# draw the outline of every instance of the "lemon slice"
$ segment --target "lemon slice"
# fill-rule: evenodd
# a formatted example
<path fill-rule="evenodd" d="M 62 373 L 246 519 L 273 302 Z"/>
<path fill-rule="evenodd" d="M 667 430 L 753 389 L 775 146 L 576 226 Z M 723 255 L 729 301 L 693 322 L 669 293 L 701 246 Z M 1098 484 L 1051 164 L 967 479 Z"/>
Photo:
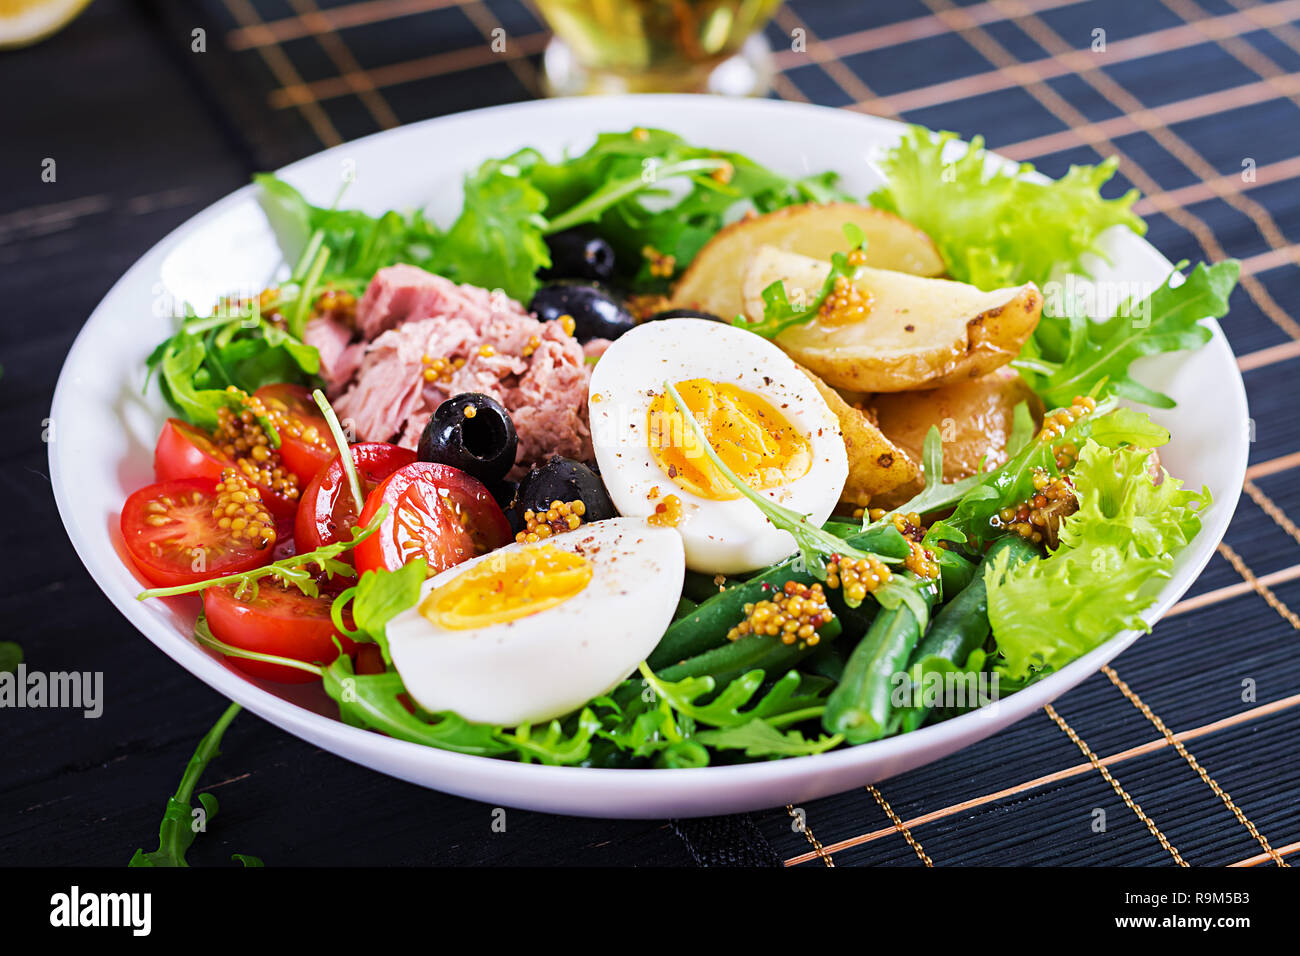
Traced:
<path fill-rule="evenodd" d="M 35 43 L 58 31 L 78 15 L 91 0 L 0 0 L 0 49 L 21 47 Z"/>

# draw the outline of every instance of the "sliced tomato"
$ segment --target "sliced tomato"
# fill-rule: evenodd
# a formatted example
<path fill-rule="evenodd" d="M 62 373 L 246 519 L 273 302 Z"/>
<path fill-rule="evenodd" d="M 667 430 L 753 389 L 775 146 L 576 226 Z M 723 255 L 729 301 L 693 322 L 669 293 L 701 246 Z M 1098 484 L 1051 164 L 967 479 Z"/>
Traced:
<path fill-rule="evenodd" d="M 422 557 L 427 559 L 429 576 L 511 542 L 512 536 L 508 520 L 484 485 L 464 472 L 446 465 L 418 461 L 397 469 L 370 493 L 358 523 L 366 526 L 383 504 L 389 509 L 379 529 L 355 548 L 356 565 L 359 571 L 381 568 L 393 571 L 410 561 Z"/>
<path fill-rule="evenodd" d="M 170 418 L 165 423 L 155 448 L 154 465 L 156 478 L 159 482 L 188 478 L 209 478 L 215 481 L 219 479 L 223 468 L 232 463 L 218 448 L 208 433 L 179 419 Z"/>
<path fill-rule="evenodd" d="M 385 673 L 386 669 L 381 650 L 377 644 L 369 643 L 360 644 L 354 660 L 354 672 L 359 675 L 372 675 Z"/>
<path fill-rule="evenodd" d="M 223 469 L 235 465 L 235 461 L 218 447 L 211 434 L 200 428 L 175 418 L 167 420 L 157 442 L 154 459 L 155 474 L 159 482 L 189 478 L 208 478 L 214 481 L 219 480 Z M 278 517 L 292 518 L 296 512 L 297 498 L 291 499 L 263 484 L 257 486 L 268 509 Z"/>
<path fill-rule="evenodd" d="M 254 393 L 269 409 L 283 415 L 283 422 L 278 429 L 280 443 L 279 453 L 285 467 L 297 476 L 300 488 L 307 485 L 338 453 L 327 423 L 306 387 L 289 384 L 263 386 Z"/>
<path fill-rule="evenodd" d="M 335 455 L 325 467 L 320 470 L 302 492 L 295 524 L 294 535 L 298 548 L 305 552 L 339 540 L 348 539 L 358 519 L 358 512 L 343 471 L 341 456 Z M 399 468 L 417 461 L 416 452 L 386 442 L 353 444 L 351 450 L 364 496 L 368 496 L 375 487 Z"/>
<path fill-rule="evenodd" d="M 128 496 L 121 515 L 121 529 L 128 552 L 143 575 L 155 586 L 172 587 L 248 570 L 270 563 L 273 557 L 273 547 L 259 548 L 245 538 L 237 538 L 227 529 L 220 528 L 212 513 L 216 503 L 216 482 L 209 478 L 188 478 L 152 484 Z"/>
<path fill-rule="evenodd" d="M 254 597 L 237 598 L 233 589 L 213 587 L 203 591 L 204 613 L 212 634 L 221 641 L 241 649 L 324 665 L 333 662 L 340 653 L 335 638 L 347 654 L 355 653 L 357 644 L 337 633 L 330 616 L 331 599 L 325 596 L 313 598 L 296 589 L 265 581 L 260 582 Z M 313 674 L 294 668 L 230 656 L 231 663 L 252 676 L 284 683 L 307 683 L 317 679 Z"/>

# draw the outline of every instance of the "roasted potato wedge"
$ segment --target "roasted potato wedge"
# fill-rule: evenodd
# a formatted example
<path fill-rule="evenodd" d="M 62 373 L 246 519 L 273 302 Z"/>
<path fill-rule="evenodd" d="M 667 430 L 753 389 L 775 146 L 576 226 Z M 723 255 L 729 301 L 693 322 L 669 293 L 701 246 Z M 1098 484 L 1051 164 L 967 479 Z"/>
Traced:
<path fill-rule="evenodd" d="M 917 457 L 912 457 L 885 437 L 872 421 L 860 408 L 856 408 L 814 374 L 804 369 L 838 419 L 848 456 L 849 472 L 840 500 L 864 507 L 875 497 L 900 486 L 912 483 L 920 473 Z"/>
<path fill-rule="evenodd" d="M 850 222 L 863 230 L 868 240 L 866 255 L 868 264 L 881 268 L 929 276 L 943 275 L 946 267 L 936 247 L 925 233 L 890 212 L 848 203 L 829 203 L 786 207 L 758 217 L 740 220 L 719 231 L 699 252 L 675 287 L 670 307 L 707 311 L 729 321 L 742 312 L 741 287 L 746 268 L 755 252 L 765 245 L 827 261 L 834 252 L 846 251 L 848 243 L 841 227 Z"/>
<path fill-rule="evenodd" d="M 775 342 L 793 358 L 836 388 L 865 392 L 888 392 L 940 387 L 985 375 L 1013 360 L 1038 323 L 1043 298 L 1034 284 L 985 292 L 964 283 L 912 275 L 902 272 L 866 267 L 860 270 L 854 286 L 867 300 L 866 318 L 849 321 L 818 315 L 808 323 L 782 331 Z M 762 318 L 762 290 L 781 279 L 792 302 L 814 301 L 830 269 L 829 262 L 765 246 L 752 257 L 741 288 L 746 316 L 756 321 Z"/>
<path fill-rule="evenodd" d="M 1007 441 L 1013 426 L 1014 408 L 1021 402 L 1027 402 L 1036 423 L 1041 422 L 1043 411 L 1041 402 L 1014 370 L 1003 368 L 976 379 L 931 390 L 878 394 L 871 402 L 880 432 L 915 460 L 920 460 L 926 436 L 932 426 L 938 426 L 943 440 L 944 479 L 954 481 L 975 474 L 984 460 L 987 468 L 1005 462 Z M 922 479 L 915 477 L 908 485 L 899 486 L 872 504 L 884 507 L 896 507 L 921 490 Z"/>

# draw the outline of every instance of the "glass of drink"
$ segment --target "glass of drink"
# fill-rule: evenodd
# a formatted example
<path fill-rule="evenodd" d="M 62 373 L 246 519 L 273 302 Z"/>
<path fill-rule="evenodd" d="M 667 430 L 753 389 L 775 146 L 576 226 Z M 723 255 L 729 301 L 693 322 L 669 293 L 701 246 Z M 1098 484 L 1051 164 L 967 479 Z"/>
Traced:
<path fill-rule="evenodd" d="M 771 54 L 760 32 L 781 0 L 535 0 L 555 34 L 544 55 L 544 77 L 549 95 L 637 92 L 710 92 L 731 95 L 760 95 L 767 90 L 771 76 Z"/>

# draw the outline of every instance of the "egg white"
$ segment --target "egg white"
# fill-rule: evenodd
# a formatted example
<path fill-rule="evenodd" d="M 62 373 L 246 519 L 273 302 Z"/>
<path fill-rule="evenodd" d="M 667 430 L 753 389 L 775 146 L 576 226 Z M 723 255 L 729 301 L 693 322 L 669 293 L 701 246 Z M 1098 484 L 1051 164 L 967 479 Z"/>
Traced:
<path fill-rule="evenodd" d="M 603 480 L 617 509 L 624 515 L 649 516 L 663 497 L 675 494 L 682 503 L 683 516 L 677 528 L 684 541 L 687 567 L 707 573 L 740 573 L 774 564 L 796 550 L 792 535 L 771 525 L 753 502 L 744 498 L 721 501 L 700 497 L 679 487 L 656 462 L 648 446 L 648 411 L 666 381 L 676 383 L 697 378 L 731 384 L 761 396 L 776 409 L 809 441 L 812 459 L 808 473 L 795 481 L 761 492 L 774 501 L 807 516 L 812 523 L 823 523 L 836 505 L 848 474 L 847 454 L 838 421 L 809 377 L 773 343 L 748 331 L 722 323 L 697 319 L 673 319 L 645 323 L 619 337 L 607 350 L 594 368 L 589 389 L 589 412 L 595 452 Z"/>
<path fill-rule="evenodd" d="M 584 556 L 592 566 L 592 577 L 584 589 L 561 604 L 513 621 L 464 630 L 445 629 L 420 615 L 418 605 L 393 617 L 385 627 L 392 660 L 412 698 L 430 712 L 452 711 L 469 721 L 507 726 L 539 722 L 570 713 L 624 680 L 657 644 L 673 617 L 684 578 L 684 555 L 680 537 L 669 529 L 652 527 L 637 518 L 613 518 L 545 539 L 557 548 Z M 425 583 L 421 597 L 484 561 L 530 546 L 514 544 L 445 570 Z"/>

